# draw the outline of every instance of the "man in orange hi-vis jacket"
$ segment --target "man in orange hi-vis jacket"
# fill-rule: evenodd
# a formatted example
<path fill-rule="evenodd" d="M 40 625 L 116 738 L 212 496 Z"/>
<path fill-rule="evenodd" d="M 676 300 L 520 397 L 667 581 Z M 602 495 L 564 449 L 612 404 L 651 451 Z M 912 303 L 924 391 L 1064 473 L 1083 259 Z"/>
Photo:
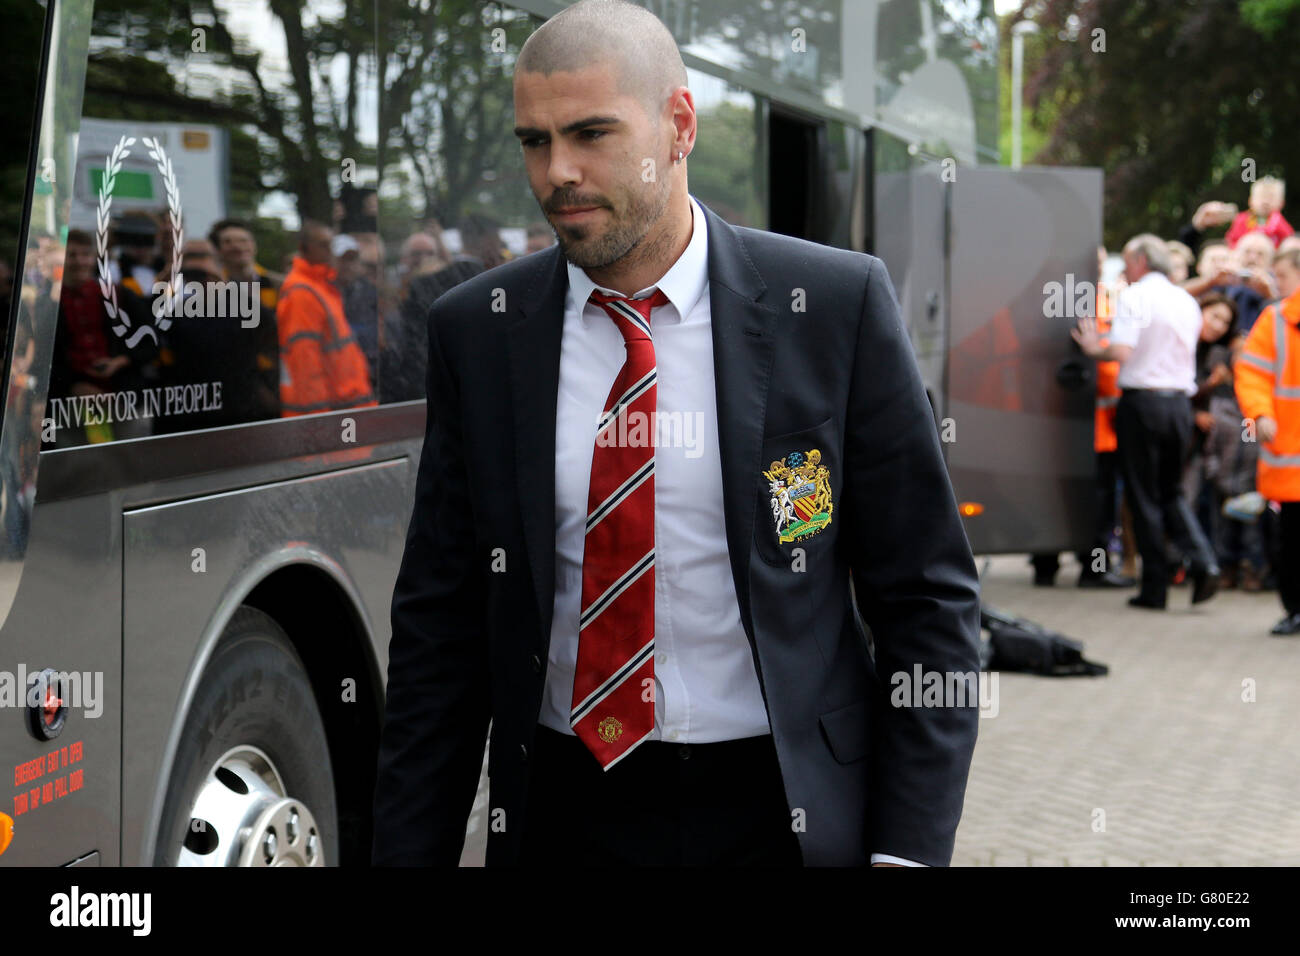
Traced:
<path fill-rule="evenodd" d="M 1116 452 L 1118 445 L 1115 423 L 1116 409 L 1121 390 L 1118 385 L 1120 365 L 1119 361 L 1098 361 L 1096 365 L 1097 382 L 1095 412 L 1094 449 L 1099 455 Z M 1113 312 L 1109 288 L 1098 282 L 1096 304 L 1099 334 L 1107 345 Z"/>
<path fill-rule="evenodd" d="M 1267 307 L 1256 321 L 1234 365 L 1234 389 L 1244 417 L 1255 422 L 1255 436 L 1260 444 L 1257 471 L 1257 490 L 1264 497 L 1281 503 L 1281 533 L 1280 566 L 1276 570 L 1279 594 L 1287 615 L 1270 631 L 1276 636 L 1300 635 L 1300 327 L 1300 248 L 1277 253 L 1273 266 L 1283 298 Z"/>
<path fill-rule="evenodd" d="M 345 317 L 342 298 L 333 281 L 332 229 L 322 223 L 305 221 L 300 236 L 299 251 L 280 291 L 277 319 L 280 348 L 280 392 L 282 417 L 377 404 L 372 388 L 368 363 Z"/>

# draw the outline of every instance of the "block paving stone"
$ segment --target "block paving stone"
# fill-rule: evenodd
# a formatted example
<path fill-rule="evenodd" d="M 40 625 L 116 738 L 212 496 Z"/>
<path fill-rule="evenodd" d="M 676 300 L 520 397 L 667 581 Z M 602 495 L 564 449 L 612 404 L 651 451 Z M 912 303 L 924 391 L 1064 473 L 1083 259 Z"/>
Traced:
<path fill-rule="evenodd" d="M 997 715 L 982 718 L 952 865 L 1159 866 L 1300 866 L 1300 739 L 1300 638 L 1273 638 L 1267 631 L 1282 615 L 1276 593 L 1221 592 L 1210 601 L 1192 608 L 1187 587 L 1170 589 L 1169 609 L 1162 613 L 1131 608 L 1125 602 L 1135 591 L 1077 589 L 1078 565 L 1064 557 L 1055 588 L 1035 588 L 1025 556 L 981 558 L 984 603 L 1082 641 L 1086 658 L 1110 665 L 1105 677 L 1052 678 L 1006 673 L 998 675 Z"/>

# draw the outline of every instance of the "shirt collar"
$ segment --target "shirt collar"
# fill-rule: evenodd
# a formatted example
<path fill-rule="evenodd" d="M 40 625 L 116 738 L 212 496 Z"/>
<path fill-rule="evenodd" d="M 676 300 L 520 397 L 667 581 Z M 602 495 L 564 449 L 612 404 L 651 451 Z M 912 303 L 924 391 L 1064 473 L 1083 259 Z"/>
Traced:
<path fill-rule="evenodd" d="M 674 307 L 676 318 L 671 312 L 656 314 L 656 321 L 682 322 L 699 301 L 708 283 L 707 256 L 707 224 L 702 211 L 693 197 L 688 196 L 692 213 L 692 232 L 687 247 L 665 274 L 653 285 L 637 292 L 634 297 L 643 297 L 656 287 L 662 291 Z M 593 290 L 618 295 L 619 293 L 596 284 L 583 269 L 566 260 L 568 279 L 567 308 L 576 308 L 584 325 L 589 321 L 586 306 Z"/>

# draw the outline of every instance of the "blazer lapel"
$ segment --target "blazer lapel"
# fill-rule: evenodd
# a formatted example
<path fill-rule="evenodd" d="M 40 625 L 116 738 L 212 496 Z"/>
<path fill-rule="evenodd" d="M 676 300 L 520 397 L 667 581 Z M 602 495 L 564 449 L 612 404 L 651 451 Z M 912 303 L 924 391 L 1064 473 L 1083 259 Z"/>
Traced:
<path fill-rule="evenodd" d="M 512 407 L 515 430 L 515 475 L 527 554 L 537 600 L 543 648 L 549 645 L 554 600 L 555 530 L 555 437 L 560 351 L 567 280 L 564 259 L 556 244 L 540 264 L 536 275 L 517 307 L 522 316 L 507 332 L 511 374 Z"/>
<path fill-rule="evenodd" d="M 766 403 L 774 355 L 774 334 L 778 308 L 757 301 L 767 289 L 736 231 L 701 203 L 708 223 L 708 264 L 714 367 L 726 534 L 733 576 L 745 628 L 753 640 L 748 583 L 754 536 L 755 492 L 761 460 Z"/>

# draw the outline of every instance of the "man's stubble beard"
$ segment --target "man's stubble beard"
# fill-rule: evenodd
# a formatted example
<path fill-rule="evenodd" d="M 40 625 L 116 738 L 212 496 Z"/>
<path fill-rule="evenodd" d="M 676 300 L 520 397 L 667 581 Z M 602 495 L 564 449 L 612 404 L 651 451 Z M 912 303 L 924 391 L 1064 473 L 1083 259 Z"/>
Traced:
<path fill-rule="evenodd" d="M 634 202 L 625 218 L 613 223 L 606 232 L 597 238 L 567 239 L 560 228 L 554 229 L 562 252 L 568 261 L 581 269 L 598 269 L 607 267 L 627 257 L 632 262 L 655 257 L 664 248 L 671 244 L 672 236 L 661 235 L 647 242 L 643 242 L 655 224 L 660 221 L 668 205 L 672 189 L 666 180 L 650 191 L 644 202 Z"/>

